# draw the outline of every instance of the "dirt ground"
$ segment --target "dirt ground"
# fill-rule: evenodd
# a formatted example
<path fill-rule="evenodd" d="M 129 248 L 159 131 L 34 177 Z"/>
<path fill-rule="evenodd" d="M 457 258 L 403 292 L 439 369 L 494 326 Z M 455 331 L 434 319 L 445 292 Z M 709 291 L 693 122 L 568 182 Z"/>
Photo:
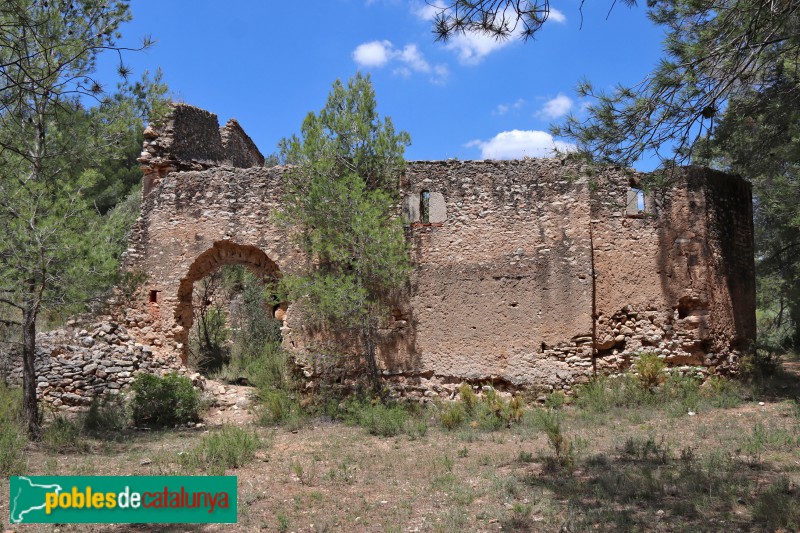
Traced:
<path fill-rule="evenodd" d="M 0 488 L 0 508 L 4 531 L 283 531 L 306 532 L 339 531 L 608 531 L 738 531 L 775 530 L 768 513 L 800 512 L 800 412 L 788 394 L 771 398 L 750 398 L 734 408 L 708 408 L 692 414 L 669 412 L 655 408 L 630 408 L 590 414 L 571 406 L 562 408 L 561 430 L 572 447 L 572 464 L 560 465 L 549 437 L 535 422 L 535 408 L 530 409 L 522 423 L 493 432 L 467 426 L 453 431 L 444 430 L 431 410 L 425 435 L 371 436 L 363 429 L 319 418 L 296 430 L 256 427 L 251 406 L 235 409 L 230 405 L 210 409 L 202 427 L 159 432 L 133 431 L 116 441 L 91 440 L 81 452 L 56 453 L 31 445 L 27 451 L 28 475 L 202 475 L 204 471 L 187 471 L 178 458 L 223 424 L 252 428 L 261 438 L 261 448 L 245 467 L 225 471 L 238 477 L 239 516 L 237 525 L 175 526 L 28 525 L 11 527 L 8 521 L 8 483 Z M 249 393 L 246 388 L 225 388 L 232 404 Z M 781 478 L 789 482 L 782 491 L 770 492 Z"/>

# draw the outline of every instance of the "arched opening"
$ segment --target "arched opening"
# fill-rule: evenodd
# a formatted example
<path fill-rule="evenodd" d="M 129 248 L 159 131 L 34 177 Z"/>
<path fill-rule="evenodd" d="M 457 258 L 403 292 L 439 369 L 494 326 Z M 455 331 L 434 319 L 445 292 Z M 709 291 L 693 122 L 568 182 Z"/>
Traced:
<path fill-rule="evenodd" d="M 185 277 L 180 280 L 177 297 L 178 303 L 175 309 L 175 319 L 177 326 L 175 337 L 183 346 L 181 356 L 184 363 L 188 363 L 189 347 L 189 336 L 196 317 L 195 305 L 213 303 L 210 296 L 205 296 L 195 289 L 199 287 L 207 289 L 207 283 L 201 286 L 199 282 L 213 275 L 226 265 L 240 265 L 246 268 L 267 286 L 274 285 L 280 275 L 280 269 L 266 254 L 255 246 L 241 245 L 228 241 L 216 241 L 212 247 L 198 256 L 190 267 Z M 283 320 L 288 306 L 286 302 L 268 304 L 272 316 L 278 320 Z"/>

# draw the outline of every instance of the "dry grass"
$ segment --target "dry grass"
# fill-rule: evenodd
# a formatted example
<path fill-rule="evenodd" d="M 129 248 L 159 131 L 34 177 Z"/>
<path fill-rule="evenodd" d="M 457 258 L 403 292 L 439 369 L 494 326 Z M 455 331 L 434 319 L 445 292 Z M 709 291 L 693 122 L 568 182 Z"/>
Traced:
<path fill-rule="evenodd" d="M 421 435 L 375 436 L 363 428 L 317 420 L 296 430 L 256 428 L 261 444 L 253 459 L 225 473 L 239 477 L 239 531 L 563 531 L 603 530 L 610 531 L 740 531 L 792 529 L 800 518 L 800 410 L 791 398 L 797 392 L 796 381 L 777 387 L 778 392 L 752 397 L 732 409 L 706 405 L 693 416 L 660 406 L 609 409 L 597 412 L 568 405 L 559 408 L 557 419 L 560 446 L 570 443 L 571 460 L 559 460 L 553 444 L 553 421 L 528 408 L 522 422 L 493 432 L 465 425 L 452 431 L 442 428 L 432 412 L 426 412 L 428 430 Z M 204 463 L 181 459 L 201 447 L 208 429 L 155 432 L 132 432 L 124 439 L 100 440 L 87 437 L 82 446 L 61 453 L 42 447 L 28 447 L 27 474 L 165 475 L 206 473 Z M 59 531 L 142 531 L 142 526 L 102 526 L 60 525 Z M 231 531 L 230 526 L 146 528 L 150 531 Z M 0 514 L 7 521 L 8 484 L 0 487 Z M 14 531 L 53 531 L 53 526 L 25 526 Z"/>

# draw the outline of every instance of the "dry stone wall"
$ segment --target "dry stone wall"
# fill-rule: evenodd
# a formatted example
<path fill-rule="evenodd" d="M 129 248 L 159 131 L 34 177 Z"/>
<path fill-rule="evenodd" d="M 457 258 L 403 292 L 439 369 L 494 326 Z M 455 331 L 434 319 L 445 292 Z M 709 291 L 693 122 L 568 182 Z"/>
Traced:
<path fill-rule="evenodd" d="M 175 357 L 162 357 L 155 353 L 152 346 L 135 341 L 126 328 L 110 316 L 94 318 L 92 322 L 71 320 L 62 328 L 42 333 L 37 336 L 37 349 L 35 363 L 37 378 L 37 393 L 44 402 L 53 407 L 70 410 L 78 410 L 90 405 L 93 399 L 117 395 L 132 383 L 136 374 L 141 372 L 156 373 L 184 370 Z M 14 352 L 3 359 L 6 366 L 0 372 L 8 382 L 21 383 L 22 377 L 21 354 Z"/>

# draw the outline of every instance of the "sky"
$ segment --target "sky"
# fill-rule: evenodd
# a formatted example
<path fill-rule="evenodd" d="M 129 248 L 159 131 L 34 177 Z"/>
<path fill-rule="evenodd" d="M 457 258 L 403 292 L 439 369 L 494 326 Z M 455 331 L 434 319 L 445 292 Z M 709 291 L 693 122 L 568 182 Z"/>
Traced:
<path fill-rule="evenodd" d="M 458 36 L 445 44 L 435 41 L 431 21 L 432 9 L 421 0 L 310 0 L 306 2 L 177 0 L 132 0 L 133 21 L 122 25 L 122 45 L 135 46 L 147 34 L 157 42 L 147 51 L 124 54 L 124 61 L 136 75 L 161 68 L 175 99 L 217 113 L 221 124 L 235 117 L 265 155 L 276 151 L 279 139 L 299 132 L 303 118 L 311 111 L 320 111 L 335 79 L 347 80 L 358 71 L 372 75 L 380 115 L 390 116 L 396 128 L 410 133 L 413 142 L 405 154 L 408 160 L 469 159 L 503 159 L 552 155 L 553 148 L 570 149 L 568 140 L 551 138 L 548 125 L 562 121 L 567 113 L 583 114 L 589 102 L 579 99 L 573 90 L 580 79 L 588 79 L 598 88 L 612 89 L 617 83 L 630 84 L 640 81 L 655 65 L 661 53 L 662 30 L 646 19 L 644 8 L 611 7 L 612 0 L 586 2 L 581 13 L 578 0 L 553 1 L 551 17 L 532 42 L 514 38 L 499 42 L 482 35 Z M 657 163 L 646 160 L 634 166 L 641 170 L 651 170 Z M 107 56 L 101 68 L 116 60 Z"/>

